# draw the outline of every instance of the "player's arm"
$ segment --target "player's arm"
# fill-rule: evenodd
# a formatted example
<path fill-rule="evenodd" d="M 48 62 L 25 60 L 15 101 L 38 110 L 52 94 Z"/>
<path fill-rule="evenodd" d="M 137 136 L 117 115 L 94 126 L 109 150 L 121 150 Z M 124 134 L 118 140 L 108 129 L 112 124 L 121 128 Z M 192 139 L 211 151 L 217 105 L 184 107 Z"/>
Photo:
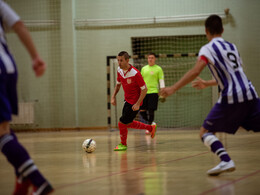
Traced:
<path fill-rule="evenodd" d="M 160 69 L 159 74 L 159 87 L 161 92 L 161 89 L 164 89 L 165 87 L 164 74 L 162 69 Z"/>
<path fill-rule="evenodd" d="M 207 64 L 206 63 L 204 60 L 200 59 L 198 59 L 194 67 L 187 72 L 180 80 L 173 85 L 169 87 L 167 87 L 161 90 L 160 95 L 164 96 L 165 97 L 169 96 L 173 94 L 180 89 L 192 81 L 197 77 L 198 77 L 201 72 Z"/>
<path fill-rule="evenodd" d="M 147 88 L 145 84 L 144 86 L 141 87 L 141 92 L 139 98 L 136 103 L 132 106 L 132 108 L 134 111 L 139 110 L 141 102 L 142 102 L 145 97 L 147 92 Z"/>
<path fill-rule="evenodd" d="M 197 77 L 196 80 L 195 79 L 192 83 L 192 87 L 196 88 L 197 89 L 203 89 L 210 86 L 214 86 L 218 85 L 216 80 L 214 79 L 210 80 L 206 80 L 208 81 L 202 79 L 199 77 Z"/>
<path fill-rule="evenodd" d="M 159 95 L 163 88 L 164 90 L 165 87 L 164 74 L 162 69 L 160 69 L 159 74 Z M 166 101 L 166 98 L 160 95 L 159 96 L 159 101 L 163 103 L 164 102 Z"/>
<path fill-rule="evenodd" d="M 114 89 L 113 96 L 112 94 L 111 100 L 111 104 L 115 106 L 116 104 L 116 96 L 120 89 L 121 85 L 121 83 L 117 83 Z"/>
<path fill-rule="evenodd" d="M 162 69 L 160 69 L 159 74 L 159 84 L 160 90 L 164 88 L 165 88 L 164 74 Z"/>
<path fill-rule="evenodd" d="M 33 41 L 29 32 L 22 21 L 20 20 L 19 19 L 12 27 L 12 28 L 18 36 L 20 40 L 23 44 L 29 53 L 32 60 L 33 69 L 35 73 L 36 77 L 41 76 L 44 74 L 46 68 L 46 64 L 45 63 L 40 57 L 34 45 Z"/>

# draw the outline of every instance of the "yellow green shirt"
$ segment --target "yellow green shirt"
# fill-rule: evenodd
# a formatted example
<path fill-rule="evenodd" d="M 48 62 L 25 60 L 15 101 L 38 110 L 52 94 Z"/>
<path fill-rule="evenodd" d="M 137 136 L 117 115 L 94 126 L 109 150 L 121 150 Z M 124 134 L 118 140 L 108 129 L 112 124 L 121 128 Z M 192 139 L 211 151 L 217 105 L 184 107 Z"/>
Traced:
<path fill-rule="evenodd" d="M 155 64 L 156 65 L 150 66 L 151 65 L 146 65 L 141 69 L 141 73 L 144 80 L 146 84 L 147 88 L 148 89 L 147 94 L 156 93 L 160 92 L 159 91 L 159 80 L 164 80 L 164 75 L 163 71 L 161 67 Z"/>

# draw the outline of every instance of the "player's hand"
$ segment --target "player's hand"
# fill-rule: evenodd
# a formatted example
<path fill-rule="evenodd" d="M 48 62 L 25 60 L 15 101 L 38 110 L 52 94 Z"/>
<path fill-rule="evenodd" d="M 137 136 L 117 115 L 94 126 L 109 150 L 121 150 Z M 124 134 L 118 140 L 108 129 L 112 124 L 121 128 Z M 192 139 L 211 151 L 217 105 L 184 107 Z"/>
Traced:
<path fill-rule="evenodd" d="M 45 62 L 39 57 L 35 57 L 37 58 L 34 58 L 32 62 L 34 64 L 32 64 L 34 72 L 35 72 L 36 77 L 39 77 L 43 75 L 46 69 L 46 65 Z"/>
<path fill-rule="evenodd" d="M 135 103 L 132 107 L 132 110 L 135 111 L 139 110 L 140 109 L 140 105 L 136 104 Z"/>
<path fill-rule="evenodd" d="M 116 99 L 117 98 L 113 97 L 111 99 L 111 104 L 115 106 L 116 104 Z"/>
<path fill-rule="evenodd" d="M 164 98 L 165 98 L 171 95 L 175 92 L 173 88 L 171 87 L 166 87 L 162 89 L 161 90 L 159 94 L 159 96 L 163 97 Z"/>
<path fill-rule="evenodd" d="M 162 90 L 163 89 L 165 88 L 160 88 L 160 90 L 158 94 L 159 96 L 158 100 L 163 103 L 167 100 L 166 99 L 164 96 L 160 95 L 160 94 Z"/>
<path fill-rule="evenodd" d="M 166 99 L 164 96 L 159 96 L 159 101 L 163 103 L 167 100 Z"/>
<path fill-rule="evenodd" d="M 207 82 L 199 77 L 197 77 L 196 80 L 195 79 L 192 83 L 192 87 L 198 89 L 203 89 L 207 87 L 206 83 Z"/>

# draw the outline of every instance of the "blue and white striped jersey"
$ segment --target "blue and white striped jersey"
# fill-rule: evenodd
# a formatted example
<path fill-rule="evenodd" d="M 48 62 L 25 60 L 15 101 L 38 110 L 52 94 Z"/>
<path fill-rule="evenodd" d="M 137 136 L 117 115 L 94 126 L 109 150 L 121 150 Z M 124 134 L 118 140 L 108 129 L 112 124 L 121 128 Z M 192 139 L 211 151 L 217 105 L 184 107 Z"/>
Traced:
<path fill-rule="evenodd" d="M 230 104 L 243 102 L 254 99 L 258 97 L 257 93 L 251 83 L 247 78 L 243 70 L 242 65 L 242 61 L 235 45 L 226 41 L 220 37 L 212 39 L 209 43 L 205 45 L 200 49 L 199 56 L 205 56 L 208 60 L 208 66 L 212 74 L 216 80 L 218 84 L 221 93 L 219 98 L 218 103 L 225 104 Z"/>
<path fill-rule="evenodd" d="M 20 20 L 20 17 L 8 6 L 4 1 L 0 0 L 0 63 L 2 63 L 3 64 L 5 68 L 7 73 L 14 73 L 15 71 L 15 66 L 14 61 L 8 49 L 5 37 L 4 26 L 9 28 L 13 26 L 16 22 Z M 1 68 L 0 70 L 0 75 L 1 73 Z"/>

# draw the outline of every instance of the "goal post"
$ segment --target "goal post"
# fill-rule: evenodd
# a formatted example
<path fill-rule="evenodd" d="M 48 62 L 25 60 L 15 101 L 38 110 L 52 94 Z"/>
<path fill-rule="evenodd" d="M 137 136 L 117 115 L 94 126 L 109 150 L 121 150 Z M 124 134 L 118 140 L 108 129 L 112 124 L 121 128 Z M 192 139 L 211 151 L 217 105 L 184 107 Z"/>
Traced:
<path fill-rule="evenodd" d="M 190 84 L 188 84 L 172 96 L 168 97 L 165 103 L 159 102 L 157 111 L 155 113 L 155 121 L 160 128 L 190 128 L 199 127 L 212 106 L 213 95 L 212 94 L 212 88 L 208 88 L 203 90 L 199 90 L 192 88 Z M 160 65 L 164 72 L 166 86 L 169 86 L 178 81 L 188 70 L 194 66 L 198 53 L 177 53 L 175 54 L 156 54 L 156 64 Z M 107 87 L 108 123 L 108 128 L 111 129 L 117 127 L 117 125 L 123 105 L 123 90 L 121 89 L 121 94 L 117 95 L 117 107 L 111 107 L 110 99 L 116 82 L 116 73 L 118 66 L 116 56 L 107 56 Z M 140 70 L 143 66 L 147 64 L 147 55 L 132 55 L 130 64 Z M 211 75 L 208 69 L 204 69 L 200 75 L 203 79 L 207 80 L 211 79 Z M 138 116 L 137 120 L 141 118 Z"/>

